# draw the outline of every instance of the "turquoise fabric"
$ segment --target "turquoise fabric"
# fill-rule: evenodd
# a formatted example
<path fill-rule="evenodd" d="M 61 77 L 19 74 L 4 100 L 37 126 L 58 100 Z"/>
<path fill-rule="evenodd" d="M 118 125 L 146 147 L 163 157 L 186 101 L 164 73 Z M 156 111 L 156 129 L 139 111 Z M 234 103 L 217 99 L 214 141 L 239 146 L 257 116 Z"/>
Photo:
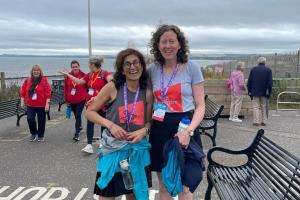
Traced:
<path fill-rule="evenodd" d="M 176 196 L 183 191 L 183 187 L 181 179 L 181 167 L 180 162 L 177 155 L 178 155 L 176 148 L 173 148 L 170 152 L 169 150 L 167 163 L 165 166 L 162 170 L 162 180 L 164 184 L 164 185 L 171 196 L 174 197 Z"/>
<path fill-rule="evenodd" d="M 97 182 L 97 184 L 100 189 L 104 189 L 108 184 L 111 180 L 116 172 L 120 172 L 121 170 L 119 163 L 123 160 L 128 158 L 129 162 L 129 168 L 131 172 L 133 179 L 134 183 L 134 187 L 133 191 L 137 200 L 149 200 L 148 184 L 145 169 L 146 166 L 150 165 L 150 159 L 149 150 L 151 146 L 147 139 L 145 138 L 138 143 L 134 144 L 129 143 L 121 149 L 104 155 L 101 154 L 101 148 L 99 152 L 100 154 L 97 164 L 97 171 L 102 173 Z"/>

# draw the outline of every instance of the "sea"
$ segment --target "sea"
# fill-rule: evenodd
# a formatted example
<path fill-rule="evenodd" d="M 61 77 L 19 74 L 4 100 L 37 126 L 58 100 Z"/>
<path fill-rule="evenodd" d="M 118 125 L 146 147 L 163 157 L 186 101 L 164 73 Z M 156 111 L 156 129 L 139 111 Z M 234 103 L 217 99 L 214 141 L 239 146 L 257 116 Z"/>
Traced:
<path fill-rule="evenodd" d="M 88 66 L 88 56 L 26 56 L 4 55 L 0 55 L 0 72 L 4 72 L 6 78 L 10 78 L 23 77 L 29 76 L 31 69 L 33 65 L 38 64 L 41 66 L 43 71 L 46 76 L 59 75 L 58 71 L 61 69 L 66 68 L 66 69 L 70 68 L 70 62 L 73 60 L 77 60 L 80 62 L 82 71 L 87 72 L 89 71 Z M 114 68 L 115 57 L 111 56 L 108 56 L 104 58 L 103 69 L 113 72 Z M 205 67 L 208 65 L 222 63 L 227 61 L 221 60 L 208 60 L 196 59 L 190 58 L 197 62 L 201 67 Z"/>

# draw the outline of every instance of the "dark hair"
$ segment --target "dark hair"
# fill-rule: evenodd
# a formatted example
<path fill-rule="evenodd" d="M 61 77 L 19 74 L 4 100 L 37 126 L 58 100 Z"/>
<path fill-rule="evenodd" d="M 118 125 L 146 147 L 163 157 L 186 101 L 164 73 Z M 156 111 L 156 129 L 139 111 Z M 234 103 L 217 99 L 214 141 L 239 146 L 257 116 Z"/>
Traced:
<path fill-rule="evenodd" d="M 79 67 L 80 65 L 80 63 L 76 60 L 72 60 L 70 65 L 72 66 L 74 64 L 78 64 Z"/>
<path fill-rule="evenodd" d="M 188 57 L 189 51 L 188 42 L 185 37 L 183 32 L 179 29 L 179 27 L 175 25 L 171 25 L 163 24 L 158 27 L 156 31 L 152 33 L 152 37 L 150 43 L 150 53 L 154 55 L 155 61 L 162 65 L 163 65 L 165 64 L 165 60 L 160 51 L 159 48 L 160 37 L 166 32 L 168 31 L 172 31 L 176 34 L 181 48 L 178 50 L 177 57 L 177 61 L 180 63 L 185 63 L 188 61 Z"/>
<path fill-rule="evenodd" d="M 148 77 L 146 69 L 146 63 L 143 54 L 141 53 L 137 50 L 130 48 L 128 48 L 118 53 L 115 63 L 115 69 L 116 71 L 114 75 L 114 82 L 117 89 L 118 89 L 122 86 L 123 86 L 126 81 L 126 78 L 124 74 L 123 73 L 123 68 L 124 62 L 126 57 L 130 55 L 134 55 L 138 57 L 140 62 L 143 69 L 143 71 L 141 76 L 139 79 L 139 84 L 141 89 L 146 89 L 148 80 Z"/>

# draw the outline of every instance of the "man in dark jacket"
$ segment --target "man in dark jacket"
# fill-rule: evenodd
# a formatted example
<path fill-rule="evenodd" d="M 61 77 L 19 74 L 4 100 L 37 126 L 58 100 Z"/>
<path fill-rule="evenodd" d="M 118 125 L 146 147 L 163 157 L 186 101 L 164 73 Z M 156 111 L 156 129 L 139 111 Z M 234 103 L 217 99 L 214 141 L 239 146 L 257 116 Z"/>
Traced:
<path fill-rule="evenodd" d="M 247 86 L 248 90 L 248 94 L 250 97 L 252 101 L 253 111 L 253 125 L 256 126 L 260 126 L 258 125 L 266 126 L 265 122 L 267 115 L 266 116 L 267 108 L 266 106 L 268 102 L 267 102 L 271 94 L 272 90 L 273 81 L 272 80 L 272 72 L 270 68 L 269 68 L 265 65 L 266 61 L 266 57 L 259 57 L 258 60 L 258 65 L 251 69 L 248 80 Z"/>

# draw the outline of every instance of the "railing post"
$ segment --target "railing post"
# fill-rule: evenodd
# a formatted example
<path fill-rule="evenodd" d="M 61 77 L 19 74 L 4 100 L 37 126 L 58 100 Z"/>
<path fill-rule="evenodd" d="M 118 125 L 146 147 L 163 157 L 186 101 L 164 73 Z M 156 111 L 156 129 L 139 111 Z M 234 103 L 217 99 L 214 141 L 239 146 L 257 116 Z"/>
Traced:
<path fill-rule="evenodd" d="M 274 77 L 278 77 L 276 76 L 277 70 L 277 53 L 275 53 L 274 60 Z"/>
<path fill-rule="evenodd" d="M 296 77 L 300 76 L 299 75 L 300 59 L 300 50 L 298 50 L 297 59 L 297 66 Z"/>
<path fill-rule="evenodd" d="M 6 87 L 5 82 L 5 73 L 4 72 L 0 72 L 0 79 L 1 89 L 0 87 L 1 91 L 4 91 Z"/>

